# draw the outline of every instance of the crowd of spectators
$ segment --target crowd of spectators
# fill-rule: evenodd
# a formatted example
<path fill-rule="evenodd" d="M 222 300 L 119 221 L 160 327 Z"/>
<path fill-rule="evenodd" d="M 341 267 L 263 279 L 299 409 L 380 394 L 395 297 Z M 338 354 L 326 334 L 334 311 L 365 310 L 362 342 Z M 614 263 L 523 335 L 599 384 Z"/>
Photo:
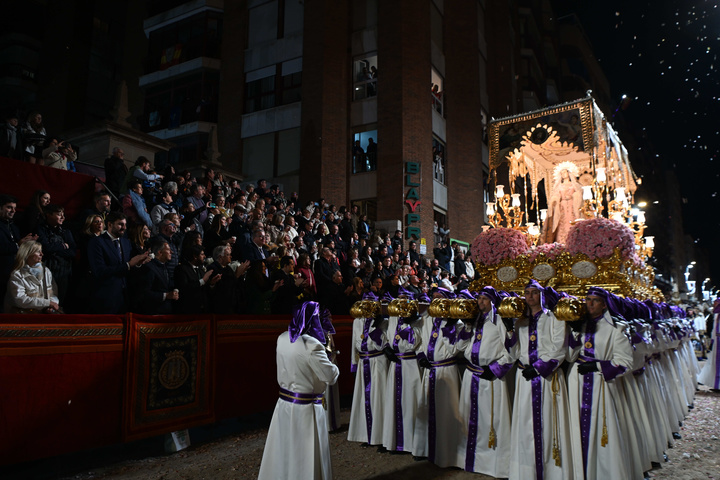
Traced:
<path fill-rule="evenodd" d="M 64 207 L 53 203 L 53 192 L 39 190 L 16 216 L 17 199 L 0 194 L 0 249 L 3 298 L 5 312 L 37 311 L 87 313 L 119 313 L 130 311 L 146 314 L 193 313 L 288 314 L 295 304 L 314 299 L 335 314 L 347 314 L 351 305 L 366 292 L 397 297 L 401 288 L 416 293 L 428 292 L 434 286 L 463 290 L 475 276 L 473 266 L 460 249 L 443 239 L 428 258 L 420 254 L 416 241 L 405 242 L 400 229 L 390 234 L 374 229 L 356 205 L 349 207 L 329 204 L 323 200 L 304 201 L 263 180 L 242 186 L 236 181 L 226 182 L 220 173 L 208 168 L 202 178 L 194 178 L 189 171 L 177 173 L 171 168 L 161 173 L 153 172 L 149 159 L 139 157 L 132 168 L 127 169 L 121 148 L 115 148 L 105 164 L 107 190 L 100 191 L 75 218 L 66 219 Z M 42 297 L 42 301 L 27 302 L 27 297 Z M 26 242 L 33 248 L 17 249 Z M 28 281 L 39 288 L 27 289 Z"/>

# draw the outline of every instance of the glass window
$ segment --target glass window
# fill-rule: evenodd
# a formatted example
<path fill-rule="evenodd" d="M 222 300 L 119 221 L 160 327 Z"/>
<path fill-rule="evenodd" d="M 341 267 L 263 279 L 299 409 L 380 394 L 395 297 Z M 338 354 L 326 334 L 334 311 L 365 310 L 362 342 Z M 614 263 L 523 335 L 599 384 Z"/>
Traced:
<path fill-rule="evenodd" d="M 270 76 L 246 83 L 245 113 L 249 113 L 274 107 L 275 105 L 275 76 Z"/>
<path fill-rule="evenodd" d="M 431 96 L 433 108 L 441 115 L 444 116 L 444 90 L 443 86 L 444 80 L 442 76 L 433 68 L 431 71 L 431 81 L 432 85 L 431 90 Z"/>
<path fill-rule="evenodd" d="M 433 139 L 433 176 L 434 180 L 444 185 L 446 184 L 446 169 L 445 146 L 442 142 L 434 138 Z"/>
<path fill-rule="evenodd" d="M 360 173 L 373 171 L 377 170 L 377 130 L 369 130 L 354 134 L 352 149 L 352 173 Z"/>
<path fill-rule="evenodd" d="M 355 60 L 353 66 L 353 76 L 354 80 L 353 89 L 353 100 L 359 100 L 371 97 L 377 96 L 377 77 L 378 73 L 377 66 L 377 55 L 372 55 Z"/>

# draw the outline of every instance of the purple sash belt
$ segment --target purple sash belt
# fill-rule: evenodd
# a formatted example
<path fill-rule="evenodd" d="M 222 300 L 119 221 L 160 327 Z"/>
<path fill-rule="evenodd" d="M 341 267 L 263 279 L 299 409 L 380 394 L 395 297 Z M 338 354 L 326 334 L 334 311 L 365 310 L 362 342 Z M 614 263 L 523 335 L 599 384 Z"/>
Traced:
<path fill-rule="evenodd" d="M 407 353 L 396 353 L 397 358 L 401 360 L 407 360 L 413 359 L 417 358 L 415 352 L 409 352 Z"/>
<path fill-rule="evenodd" d="M 474 375 L 478 375 L 483 374 L 485 370 L 481 367 L 475 365 L 469 362 L 466 366 L 467 370 L 471 371 Z M 520 367 L 523 368 L 525 367 Z"/>
<path fill-rule="evenodd" d="M 322 404 L 324 393 L 317 394 L 313 393 L 298 393 L 286 390 L 280 387 L 279 398 L 285 401 L 292 403 L 304 405 L 311 404 Z"/>
<path fill-rule="evenodd" d="M 453 365 L 457 364 L 457 360 L 454 358 L 450 358 L 445 360 L 434 362 L 430 362 L 431 367 L 433 368 L 444 367 Z"/>
<path fill-rule="evenodd" d="M 375 351 L 373 352 L 359 352 L 358 354 L 359 358 L 364 358 L 362 359 L 369 358 L 373 358 L 378 356 L 383 355 L 383 351 Z"/>

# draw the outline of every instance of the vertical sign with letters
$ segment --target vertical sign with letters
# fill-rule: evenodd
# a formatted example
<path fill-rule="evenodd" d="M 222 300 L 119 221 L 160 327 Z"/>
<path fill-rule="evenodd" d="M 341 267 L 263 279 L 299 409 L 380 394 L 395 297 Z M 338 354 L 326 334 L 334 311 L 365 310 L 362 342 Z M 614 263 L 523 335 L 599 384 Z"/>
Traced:
<path fill-rule="evenodd" d="M 405 239 L 419 239 L 421 236 L 421 230 L 419 225 L 420 221 L 420 217 L 418 209 L 421 203 L 419 192 L 420 182 L 420 162 L 405 161 L 405 194 L 404 201 L 408 208 L 405 218 Z"/>

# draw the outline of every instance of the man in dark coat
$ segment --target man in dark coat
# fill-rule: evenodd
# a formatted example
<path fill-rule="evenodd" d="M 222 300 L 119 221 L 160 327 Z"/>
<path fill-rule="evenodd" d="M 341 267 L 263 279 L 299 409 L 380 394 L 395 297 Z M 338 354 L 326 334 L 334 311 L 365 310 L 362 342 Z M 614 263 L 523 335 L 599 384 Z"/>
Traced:
<path fill-rule="evenodd" d="M 45 265 L 49 268 L 58 287 L 58 297 L 60 305 L 65 305 L 72 272 L 73 261 L 77 250 L 75 241 L 71 232 L 64 227 L 65 214 L 62 205 L 48 205 L 45 209 L 45 216 L 46 222 L 38 228 L 39 241 L 42 245 Z"/>
<path fill-rule="evenodd" d="M 179 296 L 178 290 L 174 289 L 170 279 L 168 265 L 173 253 L 167 241 L 157 239 L 151 249 L 155 258 L 141 267 L 139 274 L 135 276 L 135 280 L 131 286 L 131 290 L 135 304 L 135 311 L 142 314 L 153 315 L 167 315 L 172 313 L 173 309 L 172 303 L 178 300 Z"/>
<path fill-rule="evenodd" d="M 174 303 L 174 309 L 176 314 L 195 314 L 207 312 L 208 302 L 207 290 L 221 279 L 221 275 L 217 275 L 211 279 L 214 271 L 205 269 L 204 264 L 206 256 L 203 247 L 199 245 L 192 245 L 187 249 L 186 256 L 175 270 L 174 280 L 175 286 L 179 291 L 179 297 L 178 301 Z"/>
<path fill-rule="evenodd" d="M 108 314 L 116 314 L 125 312 L 126 279 L 131 269 L 138 267 L 150 260 L 148 252 L 130 258 L 131 245 L 125 234 L 127 227 L 127 220 L 125 214 L 112 212 L 106 216 L 106 232 L 101 235 L 90 239 L 87 249 L 88 261 L 92 277 L 91 301 L 88 310 L 93 313 Z"/>
<path fill-rule="evenodd" d="M 105 177 L 105 183 L 108 188 L 115 196 L 117 198 L 120 194 L 121 187 L 127 175 L 128 169 L 124 161 L 124 151 L 119 147 L 114 147 L 111 156 L 104 161 Z"/>
<path fill-rule="evenodd" d="M 271 312 L 274 314 L 291 314 L 294 306 L 299 303 L 298 296 L 302 294 L 308 282 L 302 278 L 295 278 L 293 274 L 294 261 L 291 256 L 285 256 L 280 259 L 280 269 L 274 269 L 271 276 L 272 285 L 279 284 L 279 287 L 274 292 L 271 304 Z"/>
<path fill-rule="evenodd" d="M 250 243 L 243 248 L 242 255 L 242 260 L 252 262 L 256 260 L 263 260 L 267 258 L 269 254 L 265 246 L 265 242 L 266 236 L 264 230 L 256 230 L 252 232 L 252 238 Z"/>

